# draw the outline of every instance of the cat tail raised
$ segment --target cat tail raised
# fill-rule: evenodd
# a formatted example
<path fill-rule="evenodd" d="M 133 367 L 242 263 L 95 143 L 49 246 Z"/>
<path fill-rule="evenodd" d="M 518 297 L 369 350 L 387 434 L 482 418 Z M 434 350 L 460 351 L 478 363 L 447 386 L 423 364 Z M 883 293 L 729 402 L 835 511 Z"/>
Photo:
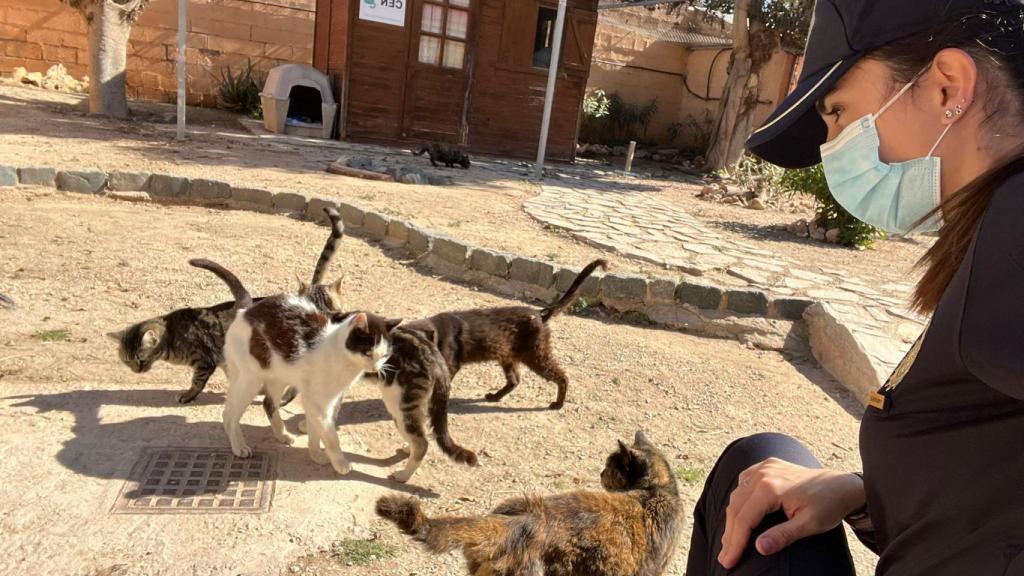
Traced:
<path fill-rule="evenodd" d="M 430 419 L 436 441 L 440 449 L 454 461 L 471 466 L 475 466 L 479 463 L 477 456 L 474 452 L 455 443 L 450 434 L 448 426 L 448 408 L 450 393 L 450 379 L 445 379 L 435 383 L 430 398 L 428 409 Z"/>
<path fill-rule="evenodd" d="M 312 288 L 322 283 L 323 278 L 327 268 L 332 260 L 337 248 L 337 247 L 344 235 L 344 227 L 340 213 L 333 207 L 329 206 L 324 208 L 324 211 L 327 215 L 331 223 L 331 233 L 324 247 L 315 267 L 310 286 Z"/>
<path fill-rule="evenodd" d="M 376 504 L 376 514 L 392 522 L 404 533 L 423 543 L 431 552 L 444 553 L 464 546 L 470 547 L 479 552 L 483 547 L 493 547 L 497 543 L 502 542 L 507 534 L 507 522 L 490 518 L 469 517 L 465 518 L 451 517 L 428 518 L 423 511 L 419 500 L 413 497 L 391 495 L 381 497 Z M 496 556 L 499 551 L 495 550 L 492 555 Z"/>
<path fill-rule="evenodd" d="M 213 273 L 226 283 L 231 291 L 235 299 L 235 309 L 243 309 L 251 307 L 253 301 L 251 296 L 239 279 L 231 272 L 216 263 L 206 259 L 192 259 L 188 263 L 195 267 L 207 270 Z"/>
<path fill-rule="evenodd" d="M 585 267 L 576 278 L 561 299 L 555 303 L 541 310 L 541 318 L 545 324 L 551 319 L 563 312 L 573 304 L 577 298 L 580 289 L 582 285 L 594 272 L 598 267 L 606 271 L 608 267 L 608 262 L 603 259 L 599 259 L 592 262 Z"/>

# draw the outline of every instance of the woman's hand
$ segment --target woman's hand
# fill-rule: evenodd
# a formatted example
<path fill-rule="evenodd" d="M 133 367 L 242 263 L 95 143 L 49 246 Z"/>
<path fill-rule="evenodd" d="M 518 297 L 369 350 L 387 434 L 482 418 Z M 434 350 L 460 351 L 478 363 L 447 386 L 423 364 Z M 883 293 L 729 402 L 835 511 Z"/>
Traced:
<path fill-rule="evenodd" d="M 865 504 L 864 484 L 858 475 L 819 469 L 809 469 L 773 458 L 749 468 L 740 474 L 737 488 L 732 493 L 727 510 L 726 528 L 722 539 L 723 547 L 718 559 L 725 568 L 731 569 L 738 563 L 747 545 L 752 532 L 768 514 L 783 510 L 789 520 L 764 532 L 756 541 L 757 551 L 765 556 L 777 553 L 800 539 L 823 533 L 839 525 L 845 517 Z"/>

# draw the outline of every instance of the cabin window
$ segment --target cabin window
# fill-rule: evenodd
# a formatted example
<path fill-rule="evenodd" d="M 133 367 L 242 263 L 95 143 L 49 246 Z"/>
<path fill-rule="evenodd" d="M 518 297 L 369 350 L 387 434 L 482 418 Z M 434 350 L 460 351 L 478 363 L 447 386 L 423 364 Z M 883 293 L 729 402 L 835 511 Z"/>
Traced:
<path fill-rule="evenodd" d="M 469 29 L 469 9 L 471 0 L 432 0 L 423 3 L 421 22 L 418 60 L 420 63 L 452 69 L 462 69 L 465 65 L 466 41 Z"/>
<path fill-rule="evenodd" d="M 532 64 L 534 67 L 547 69 L 550 65 L 554 40 L 554 32 L 557 15 L 557 10 L 552 8 L 540 7 L 539 12 L 535 37 Z"/>

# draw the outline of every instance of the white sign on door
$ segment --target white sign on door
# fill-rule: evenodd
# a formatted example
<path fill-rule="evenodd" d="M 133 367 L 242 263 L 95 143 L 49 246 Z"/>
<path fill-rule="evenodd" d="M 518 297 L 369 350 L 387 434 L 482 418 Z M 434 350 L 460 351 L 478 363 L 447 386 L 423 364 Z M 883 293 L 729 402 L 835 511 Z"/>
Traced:
<path fill-rule="evenodd" d="M 406 4 L 412 0 L 360 0 L 360 19 L 404 27 L 406 19 Z"/>

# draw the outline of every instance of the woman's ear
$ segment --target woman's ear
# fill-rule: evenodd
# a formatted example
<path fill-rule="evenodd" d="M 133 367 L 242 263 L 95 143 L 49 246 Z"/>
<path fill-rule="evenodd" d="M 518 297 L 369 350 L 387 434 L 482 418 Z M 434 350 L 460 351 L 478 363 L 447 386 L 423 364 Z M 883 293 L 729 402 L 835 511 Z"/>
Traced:
<path fill-rule="evenodd" d="M 978 69 L 974 58 L 964 50 L 957 48 L 947 48 L 939 52 L 934 59 L 931 73 L 935 82 L 935 101 L 938 105 L 943 123 L 948 124 L 956 122 L 971 108 L 974 103 L 978 79 Z"/>

